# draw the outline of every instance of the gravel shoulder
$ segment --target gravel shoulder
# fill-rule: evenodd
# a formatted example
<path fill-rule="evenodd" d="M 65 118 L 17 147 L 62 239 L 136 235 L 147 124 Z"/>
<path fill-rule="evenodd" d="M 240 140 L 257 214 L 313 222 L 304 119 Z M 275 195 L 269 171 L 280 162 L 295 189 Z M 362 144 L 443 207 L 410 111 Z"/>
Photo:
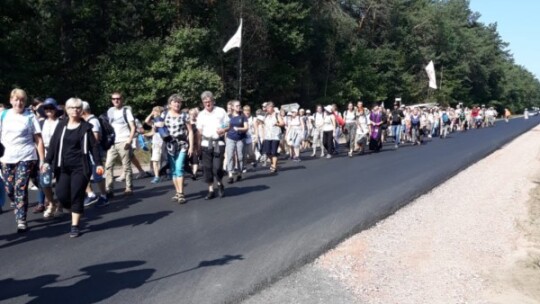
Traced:
<path fill-rule="evenodd" d="M 540 303 L 540 140 L 540 127 L 536 127 L 408 205 L 377 225 L 350 238 L 315 261 L 248 299 L 243 303 L 462 303 Z"/>

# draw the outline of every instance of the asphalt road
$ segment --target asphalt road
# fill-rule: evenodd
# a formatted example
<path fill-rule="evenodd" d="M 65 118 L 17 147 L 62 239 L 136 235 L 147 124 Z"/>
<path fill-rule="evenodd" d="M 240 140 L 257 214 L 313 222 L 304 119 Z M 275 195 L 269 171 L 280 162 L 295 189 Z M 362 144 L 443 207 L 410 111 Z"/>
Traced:
<path fill-rule="evenodd" d="M 0 215 L 0 302 L 11 303 L 209 303 L 237 302 L 313 259 L 348 236 L 372 225 L 377 221 L 391 214 L 404 205 L 539 123 L 540 119 L 537 115 L 528 120 L 516 119 L 509 123 L 499 122 L 496 127 L 455 134 L 444 140 L 436 139 L 422 146 L 405 146 L 395 151 L 389 144 L 379 153 L 349 158 L 345 156 L 329 159 L 306 159 L 299 163 L 286 162 L 276 177 L 264 170 L 248 173 L 243 181 L 227 186 L 225 198 L 203 201 L 205 186 L 201 181 L 188 181 L 185 189 L 189 203 L 182 206 L 171 203 L 172 185 L 167 182 L 152 186 L 149 179 L 135 181 L 135 195 L 127 199 L 117 198 L 107 209 L 87 209 L 82 237 L 75 239 L 68 238 L 69 217 L 56 221 L 45 221 L 35 214 L 29 217 L 29 232 L 23 235 L 16 234 L 13 216 L 9 211 Z M 501 174 L 511 164 L 500 164 Z"/>

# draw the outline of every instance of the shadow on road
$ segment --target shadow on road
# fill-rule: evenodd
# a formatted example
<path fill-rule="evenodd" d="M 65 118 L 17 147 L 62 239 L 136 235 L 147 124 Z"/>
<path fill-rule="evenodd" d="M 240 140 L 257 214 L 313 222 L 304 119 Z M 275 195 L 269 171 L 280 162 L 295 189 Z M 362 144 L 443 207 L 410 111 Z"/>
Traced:
<path fill-rule="evenodd" d="M 65 216 L 63 221 L 49 221 L 43 224 L 35 226 L 30 226 L 31 230 L 24 234 L 19 234 L 13 233 L 0 236 L 0 240 L 8 241 L 8 243 L 1 245 L 0 249 L 18 245 L 27 242 L 43 238 L 52 238 L 63 235 L 67 235 L 69 228 L 69 224 L 66 222 L 69 217 Z M 160 212 L 138 215 L 117 219 L 107 222 L 95 225 L 89 225 L 89 228 L 83 226 L 81 230 L 82 234 L 120 227 L 129 226 L 133 227 L 141 225 L 149 225 L 171 214 L 173 211 L 160 211 Z M 95 220 L 101 218 L 101 216 L 97 216 L 93 217 L 89 217 L 87 221 Z"/>
<path fill-rule="evenodd" d="M 100 264 L 79 269 L 83 273 L 78 275 L 64 279 L 58 280 L 60 276 L 56 274 L 43 275 L 30 279 L 22 280 L 6 279 L 0 281 L 2 288 L 0 295 L 0 301 L 27 295 L 26 296 L 33 298 L 27 303 L 77 303 L 81 304 L 94 303 L 108 299 L 122 290 L 127 289 L 133 289 L 142 286 L 152 275 L 156 269 L 139 269 L 125 271 L 128 269 L 140 266 L 147 262 L 142 261 L 123 261 Z M 69 285 L 64 285 L 68 282 L 79 278 L 83 278 Z M 62 283 L 61 286 L 49 286 L 58 283 Z"/>
<path fill-rule="evenodd" d="M 218 259 L 205 261 L 201 261 L 197 266 L 184 270 L 171 274 L 150 280 L 145 283 L 148 283 L 158 281 L 179 275 L 199 269 L 206 267 L 218 266 L 222 266 L 229 265 L 233 261 L 239 261 L 244 260 L 243 255 L 224 255 L 223 257 Z"/>

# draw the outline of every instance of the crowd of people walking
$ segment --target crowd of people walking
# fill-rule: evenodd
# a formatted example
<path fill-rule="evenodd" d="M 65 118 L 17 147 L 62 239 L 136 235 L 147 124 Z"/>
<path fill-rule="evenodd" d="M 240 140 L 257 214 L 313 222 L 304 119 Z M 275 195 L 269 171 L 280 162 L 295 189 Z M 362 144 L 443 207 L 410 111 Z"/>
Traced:
<path fill-rule="evenodd" d="M 26 92 L 15 88 L 10 95 L 11 108 L 3 110 L 0 115 L 1 168 L 0 203 L 1 208 L 7 194 L 15 215 L 17 233 L 27 232 L 28 192 L 30 181 L 39 188 L 38 203 L 33 210 L 48 219 L 58 217 L 67 209 L 71 214 L 70 237 L 78 237 L 80 233 L 80 220 L 85 208 L 94 205 L 99 208 L 106 207 L 114 196 L 114 171 L 117 163 L 121 162 L 121 177 L 116 180 L 124 183 L 123 196 L 133 196 L 133 165 L 139 170 L 138 177 L 153 176 L 151 183 L 172 182 L 174 189 L 173 201 L 182 204 L 186 203 L 184 178 L 188 176 L 195 180 L 200 178 L 199 169 L 208 188 L 204 199 L 209 200 L 226 195 L 224 183 L 240 182 L 247 171 L 258 166 L 267 167 L 270 173 L 278 174 L 278 158 L 299 162 L 305 157 L 333 158 L 345 145 L 348 158 L 382 150 L 384 142 L 392 142 L 394 150 L 404 144 L 421 145 L 429 138 L 437 136 L 444 139 L 450 132 L 464 132 L 470 129 L 494 126 L 498 114 L 496 109 L 482 105 L 469 108 L 458 104 L 457 108 L 432 107 L 407 107 L 395 102 L 391 110 L 378 105 L 368 109 L 361 101 L 348 103 L 345 111 L 339 112 L 337 105 L 317 105 L 314 111 L 297 107 L 279 109 L 272 101 L 265 102 L 256 111 L 236 100 L 229 101 L 226 108 L 217 107 L 212 92 L 206 91 L 201 94 L 202 108 L 183 108 L 183 96 L 172 94 L 164 107 L 155 106 L 142 123 L 134 116 L 130 107 L 126 106 L 122 92 L 111 93 L 111 106 L 106 113 L 98 117 L 93 114 L 89 103 L 78 98 L 69 98 L 62 108 L 52 97 L 42 101 L 36 98 L 30 106 Z M 144 171 L 134 152 L 137 148 L 150 149 L 151 174 Z M 507 122 L 511 114 L 507 109 L 503 115 Z"/>

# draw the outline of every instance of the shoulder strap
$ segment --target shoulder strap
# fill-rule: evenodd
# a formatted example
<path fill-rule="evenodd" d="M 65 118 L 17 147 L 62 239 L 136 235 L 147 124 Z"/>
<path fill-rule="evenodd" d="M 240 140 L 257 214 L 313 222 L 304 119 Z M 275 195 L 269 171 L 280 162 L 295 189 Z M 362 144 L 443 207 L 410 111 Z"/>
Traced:
<path fill-rule="evenodd" d="M 125 107 L 123 107 L 123 117 L 125 121 L 125 123 L 129 125 L 129 123 L 127 117 L 127 108 Z"/>

